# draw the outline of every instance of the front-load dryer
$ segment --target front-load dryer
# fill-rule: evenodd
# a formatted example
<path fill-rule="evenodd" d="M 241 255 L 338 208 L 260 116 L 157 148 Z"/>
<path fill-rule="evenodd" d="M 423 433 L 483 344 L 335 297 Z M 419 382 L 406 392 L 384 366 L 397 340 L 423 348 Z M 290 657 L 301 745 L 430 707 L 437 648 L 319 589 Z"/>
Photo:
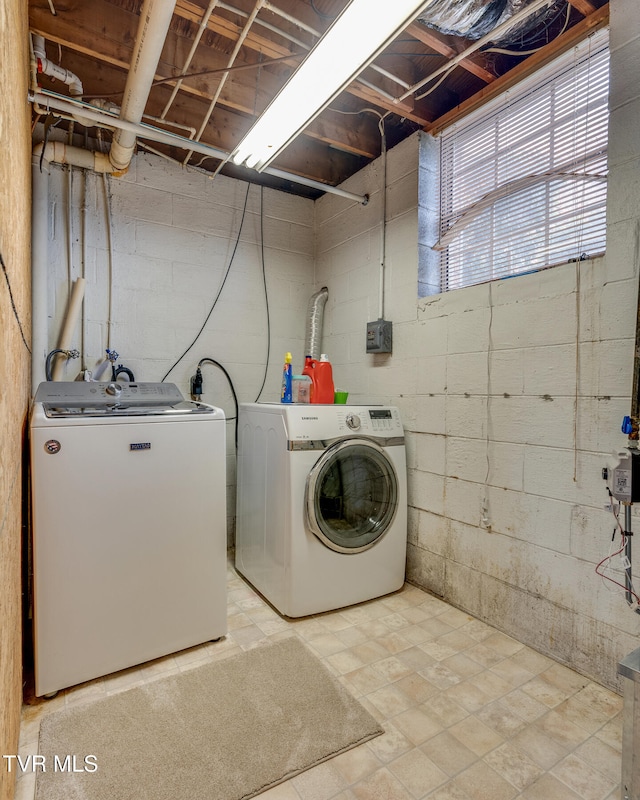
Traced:
<path fill-rule="evenodd" d="M 238 467 L 236 534 L 236 568 L 283 616 L 300 617 L 353 605 L 400 589 L 404 583 L 407 533 L 407 499 L 406 458 L 403 430 L 398 409 L 391 407 L 285 404 L 241 404 L 239 411 Z"/>

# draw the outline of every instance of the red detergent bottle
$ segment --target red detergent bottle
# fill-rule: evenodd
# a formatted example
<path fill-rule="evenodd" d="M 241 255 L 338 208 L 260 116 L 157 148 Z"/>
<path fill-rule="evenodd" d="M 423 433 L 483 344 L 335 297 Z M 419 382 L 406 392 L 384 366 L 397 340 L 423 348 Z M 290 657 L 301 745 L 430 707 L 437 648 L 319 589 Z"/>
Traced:
<path fill-rule="evenodd" d="M 326 354 L 322 354 L 320 360 L 313 359 L 311 356 L 306 356 L 303 374 L 309 376 L 311 380 L 310 402 L 316 404 L 334 404 L 334 386 L 332 374 L 332 367 Z"/>

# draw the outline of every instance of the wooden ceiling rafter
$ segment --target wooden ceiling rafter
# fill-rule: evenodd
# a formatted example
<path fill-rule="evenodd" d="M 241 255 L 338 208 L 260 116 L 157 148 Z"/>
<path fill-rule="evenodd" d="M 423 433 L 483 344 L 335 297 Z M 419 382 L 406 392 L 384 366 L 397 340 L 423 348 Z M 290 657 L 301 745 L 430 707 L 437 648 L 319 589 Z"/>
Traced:
<path fill-rule="evenodd" d="M 548 44 L 517 59 L 470 50 L 474 43 L 459 36 L 445 35 L 415 21 L 375 62 L 316 118 L 278 159 L 277 167 L 324 184 L 338 184 L 381 153 L 380 118 L 386 116 L 387 145 L 391 147 L 419 128 L 435 133 L 512 85 L 608 21 L 607 0 L 566 0 L 566 30 Z M 152 87 L 146 111 L 158 119 L 153 125 L 197 131 L 213 102 L 211 117 L 202 131 L 202 138 L 219 152 L 231 152 L 331 21 L 320 16 L 308 0 L 265 0 L 229 70 L 229 58 L 256 0 L 220 0 L 210 9 L 210 0 L 178 0 L 156 77 L 162 84 Z M 31 31 L 64 48 L 61 59 L 52 45 L 49 56 L 77 74 L 84 83 L 86 96 L 119 100 L 132 57 L 143 0 L 56 0 L 57 16 L 51 14 L 49 0 L 29 0 Z M 443 79 L 422 96 L 417 88 L 435 62 Z M 179 159 L 188 149 L 157 145 L 165 156 Z M 324 0 L 332 14 L 340 12 L 348 0 Z M 43 76 L 38 81 L 59 91 L 60 85 Z M 206 170 L 214 170 L 219 157 L 206 160 Z M 229 163 L 224 174 L 236 174 Z M 533 33 L 544 32 L 542 21 Z"/>
<path fill-rule="evenodd" d="M 577 44 L 595 31 L 606 26 L 609 21 L 609 3 L 607 2 L 545 46 L 494 81 L 494 82 L 436 120 L 426 130 L 433 134 L 438 133 L 465 115 L 476 109 L 536 71 L 559 55 Z"/>

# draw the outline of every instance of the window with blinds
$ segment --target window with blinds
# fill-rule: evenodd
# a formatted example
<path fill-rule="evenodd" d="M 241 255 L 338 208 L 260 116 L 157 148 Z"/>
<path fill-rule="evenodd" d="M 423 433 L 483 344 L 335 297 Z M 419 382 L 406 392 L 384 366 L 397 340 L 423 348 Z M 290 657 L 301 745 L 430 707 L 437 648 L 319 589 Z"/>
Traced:
<path fill-rule="evenodd" d="M 434 249 L 441 252 L 440 270 L 441 292 L 601 254 L 605 249 L 609 53 L 607 30 L 598 32 L 527 81 L 441 135 L 440 152 L 440 237 Z"/>

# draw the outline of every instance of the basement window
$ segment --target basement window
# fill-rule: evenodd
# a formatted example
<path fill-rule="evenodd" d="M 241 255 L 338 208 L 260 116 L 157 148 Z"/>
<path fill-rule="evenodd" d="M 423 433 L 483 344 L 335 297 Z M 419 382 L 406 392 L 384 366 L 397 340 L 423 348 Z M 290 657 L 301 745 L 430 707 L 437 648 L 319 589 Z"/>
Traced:
<path fill-rule="evenodd" d="M 432 228 L 430 253 L 421 247 L 420 296 L 513 276 L 604 253 L 606 232 L 609 55 L 607 30 L 599 31 L 533 76 L 439 135 L 439 209 L 431 225 L 423 220 L 422 231 Z"/>

